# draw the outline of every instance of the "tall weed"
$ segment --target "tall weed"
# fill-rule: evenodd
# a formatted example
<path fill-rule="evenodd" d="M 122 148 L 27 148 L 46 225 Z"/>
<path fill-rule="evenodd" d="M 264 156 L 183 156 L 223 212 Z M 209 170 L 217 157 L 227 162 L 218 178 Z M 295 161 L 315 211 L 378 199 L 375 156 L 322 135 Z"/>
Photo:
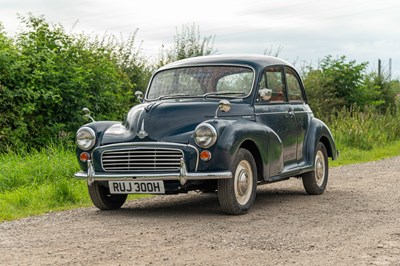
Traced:
<path fill-rule="evenodd" d="M 353 107 L 349 109 L 344 108 L 334 116 L 331 117 L 330 122 L 330 126 L 338 146 L 354 148 L 362 150 L 369 150 L 386 145 L 389 143 L 400 139 L 400 114 L 393 115 L 388 112 L 382 115 L 376 108 L 372 107 L 365 108 L 361 111 L 359 107 Z"/>

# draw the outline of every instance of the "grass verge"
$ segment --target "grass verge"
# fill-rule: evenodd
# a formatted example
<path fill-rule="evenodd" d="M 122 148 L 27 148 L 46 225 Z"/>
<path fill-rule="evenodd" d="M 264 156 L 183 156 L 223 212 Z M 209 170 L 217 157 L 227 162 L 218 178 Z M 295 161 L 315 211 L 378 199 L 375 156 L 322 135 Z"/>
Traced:
<path fill-rule="evenodd" d="M 400 141 L 394 141 L 383 146 L 377 147 L 373 149 L 368 151 L 355 148 L 345 147 L 341 149 L 340 145 L 338 148 L 340 152 L 340 156 L 339 156 L 338 160 L 332 161 L 330 162 L 330 166 L 338 166 L 352 164 L 360 163 L 379 160 L 396 156 L 400 156 Z"/>
<path fill-rule="evenodd" d="M 8 220 L 13 220 L 29 216 L 34 215 L 86 206 L 92 206 L 87 190 L 86 182 L 82 180 L 77 180 L 73 178 L 73 174 L 79 170 L 79 167 L 73 150 L 60 147 L 53 146 L 37 151 L 32 151 L 28 153 L 24 151 L 0 154 L 0 222 Z M 143 195 L 130 195 L 129 199 L 134 199 Z"/>

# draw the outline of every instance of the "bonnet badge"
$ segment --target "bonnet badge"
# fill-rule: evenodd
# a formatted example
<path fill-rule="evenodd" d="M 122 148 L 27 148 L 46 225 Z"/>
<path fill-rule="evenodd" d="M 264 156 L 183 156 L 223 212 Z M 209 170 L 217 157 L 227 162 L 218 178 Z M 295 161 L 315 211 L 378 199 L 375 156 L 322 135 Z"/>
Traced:
<path fill-rule="evenodd" d="M 137 135 L 140 139 L 144 139 L 147 135 L 148 137 L 148 133 L 145 131 L 144 126 L 144 121 L 143 119 L 141 129 L 137 134 Z"/>

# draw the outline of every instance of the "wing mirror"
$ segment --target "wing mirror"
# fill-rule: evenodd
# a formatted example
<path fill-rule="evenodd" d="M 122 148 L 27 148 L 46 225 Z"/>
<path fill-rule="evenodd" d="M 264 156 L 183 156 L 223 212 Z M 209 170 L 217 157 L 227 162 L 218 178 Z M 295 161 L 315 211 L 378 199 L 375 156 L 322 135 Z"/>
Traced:
<path fill-rule="evenodd" d="M 136 99 L 141 103 L 143 102 L 144 95 L 143 92 L 139 91 L 136 91 L 135 94 Z"/>
<path fill-rule="evenodd" d="M 217 119 L 218 117 L 218 111 L 221 110 L 223 112 L 229 112 L 231 108 L 231 104 L 229 100 L 223 99 L 225 100 L 221 100 L 218 104 L 218 108 L 216 109 L 214 119 Z"/>
<path fill-rule="evenodd" d="M 259 91 L 259 96 L 262 101 L 269 101 L 271 99 L 272 95 L 272 90 L 267 88 L 265 88 L 260 90 Z"/>
<path fill-rule="evenodd" d="M 84 117 L 89 118 L 92 122 L 96 122 L 95 121 L 91 115 L 89 114 L 91 113 L 89 109 L 86 107 L 85 106 L 82 110 L 82 112 L 84 116 Z"/>

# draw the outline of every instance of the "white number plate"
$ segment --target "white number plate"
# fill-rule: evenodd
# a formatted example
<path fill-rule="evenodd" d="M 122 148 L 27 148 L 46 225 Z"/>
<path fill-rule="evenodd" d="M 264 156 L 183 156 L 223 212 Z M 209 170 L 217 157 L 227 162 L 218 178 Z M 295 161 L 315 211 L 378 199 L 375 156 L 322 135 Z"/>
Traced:
<path fill-rule="evenodd" d="M 112 194 L 164 194 L 165 190 L 163 181 L 109 181 L 109 186 L 111 195 Z"/>

